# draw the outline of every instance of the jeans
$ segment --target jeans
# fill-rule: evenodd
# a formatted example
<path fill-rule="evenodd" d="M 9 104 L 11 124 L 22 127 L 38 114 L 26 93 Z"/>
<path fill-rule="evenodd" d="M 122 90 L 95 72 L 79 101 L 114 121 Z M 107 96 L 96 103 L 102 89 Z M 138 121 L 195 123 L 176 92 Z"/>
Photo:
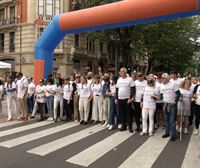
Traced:
<path fill-rule="evenodd" d="M 30 98 L 29 96 L 27 100 L 28 112 L 32 114 L 34 105 L 34 96 L 31 96 Z"/>
<path fill-rule="evenodd" d="M 174 137 L 176 133 L 176 121 L 177 109 L 177 105 L 175 104 L 172 105 L 168 103 L 164 103 L 163 109 L 164 113 L 165 123 L 165 128 L 166 134 L 170 134 L 171 137 Z"/>
<path fill-rule="evenodd" d="M 117 110 L 115 102 L 115 98 L 116 97 L 112 96 L 110 98 L 110 107 L 109 118 L 108 122 L 110 125 L 114 125 L 115 123 L 115 118 L 117 118 Z"/>
<path fill-rule="evenodd" d="M 46 97 L 46 103 L 49 117 L 53 117 L 53 108 L 54 100 L 54 96 L 50 96 Z"/>

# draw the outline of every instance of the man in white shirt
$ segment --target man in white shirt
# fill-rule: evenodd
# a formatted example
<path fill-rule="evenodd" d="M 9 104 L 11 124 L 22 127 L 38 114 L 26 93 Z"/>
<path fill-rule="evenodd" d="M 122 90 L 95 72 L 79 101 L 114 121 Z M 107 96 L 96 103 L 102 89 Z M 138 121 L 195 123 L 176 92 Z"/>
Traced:
<path fill-rule="evenodd" d="M 28 81 L 26 77 L 20 72 L 21 73 L 18 73 L 17 79 L 18 79 L 16 84 L 17 86 L 17 100 L 19 108 L 21 115 L 18 119 L 19 120 L 27 120 L 28 118 L 28 114 L 27 99 L 28 83 Z"/>
<path fill-rule="evenodd" d="M 134 82 L 132 78 L 127 76 L 127 72 L 126 68 L 121 68 L 120 71 L 120 75 L 121 77 L 117 80 L 116 91 L 116 102 L 118 106 L 118 116 L 119 116 L 118 120 L 122 126 L 120 129 L 120 131 L 124 131 L 127 129 L 127 125 L 131 134 L 133 132 L 132 127 L 132 121 L 133 115 L 131 112 L 131 106 L 134 99 L 135 91 L 135 86 Z"/>
<path fill-rule="evenodd" d="M 172 81 L 170 81 L 170 77 L 167 73 L 163 73 L 165 74 L 162 74 L 162 83 L 160 87 L 160 89 L 163 99 L 164 104 L 163 107 L 164 114 L 165 120 L 165 133 L 162 137 L 162 138 L 171 137 L 170 141 L 175 141 L 176 139 L 176 122 L 177 106 L 177 102 L 180 96 L 179 87 Z"/>

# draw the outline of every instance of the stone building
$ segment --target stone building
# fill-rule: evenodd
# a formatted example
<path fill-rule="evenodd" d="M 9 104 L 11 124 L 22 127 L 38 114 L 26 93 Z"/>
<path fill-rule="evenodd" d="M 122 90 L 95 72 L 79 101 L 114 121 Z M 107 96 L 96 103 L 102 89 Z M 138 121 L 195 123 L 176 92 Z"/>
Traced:
<path fill-rule="evenodd" d="M 34 57 L 34 47 L 36 42 L 38 38 L 42 33 L 54 15 L 71 11 L 72 5 L 72 0 L 0 0 L 0 61 L 11 63 L 13 72 L 20 71 L 25 75 L 31 76 L 33 75 L 34 67 L 33 63 Z M 99 65 L 107 67 L 108 59 L 108 48 L 107 44 L 98 40 L 94 39 L 88 39 L 86 34 L 67 35 L 63 40 L 57 47 L 55 50 L 54 68 L 53 71 L 58 71 L 64 76 L 68 75 L 74 72 L 81 74 L 83 74 L 89 70 L 95 71 Z"/>

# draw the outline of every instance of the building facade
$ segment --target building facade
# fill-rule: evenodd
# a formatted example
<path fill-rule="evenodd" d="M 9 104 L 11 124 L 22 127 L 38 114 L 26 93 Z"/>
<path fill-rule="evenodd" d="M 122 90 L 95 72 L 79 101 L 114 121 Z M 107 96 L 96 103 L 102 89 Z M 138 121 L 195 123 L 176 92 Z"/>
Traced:
<path fill-rule="evenodd" d="M 53 17 L 54 15 L 62 13 L 68 12 L 72 9 L 73 1 L 69 0 L 0 0 L 0 61 L 8 62 L 12 64 L 12 71 L 17 72 L 21 71 L 25 75 L 29 76 L 33 76 L 34 66 L 33 64 L 34 60 L 34 47 L 37 40 Z M 73 72 L 83 74 L 89 70 L 91 71 L 95 71 L 99 65 L 106 66 L 108 59 L 108 47 L 105 42 L 101 42 L 95 39 L 89 39 L 86 34 L 77 34 L 73 35 L 69 35 L 65 37 L 55 50 L 54 63 L 54 67 L 53 71 L 57 71 L 61 73 L 65 77 Z"/>

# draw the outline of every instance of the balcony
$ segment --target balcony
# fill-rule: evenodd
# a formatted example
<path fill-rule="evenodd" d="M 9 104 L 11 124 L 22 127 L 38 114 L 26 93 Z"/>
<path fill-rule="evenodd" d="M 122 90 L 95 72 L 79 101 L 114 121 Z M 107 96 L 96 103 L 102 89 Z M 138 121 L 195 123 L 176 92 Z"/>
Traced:
<path fill-rule="evenodd" d="M 0 20 L 0 26 L 10 25 L 13 24 L 17 24 L 18 22 L 18 21 L 17 17 L 13 17 L 15 18 L 1 19 Z"/>

